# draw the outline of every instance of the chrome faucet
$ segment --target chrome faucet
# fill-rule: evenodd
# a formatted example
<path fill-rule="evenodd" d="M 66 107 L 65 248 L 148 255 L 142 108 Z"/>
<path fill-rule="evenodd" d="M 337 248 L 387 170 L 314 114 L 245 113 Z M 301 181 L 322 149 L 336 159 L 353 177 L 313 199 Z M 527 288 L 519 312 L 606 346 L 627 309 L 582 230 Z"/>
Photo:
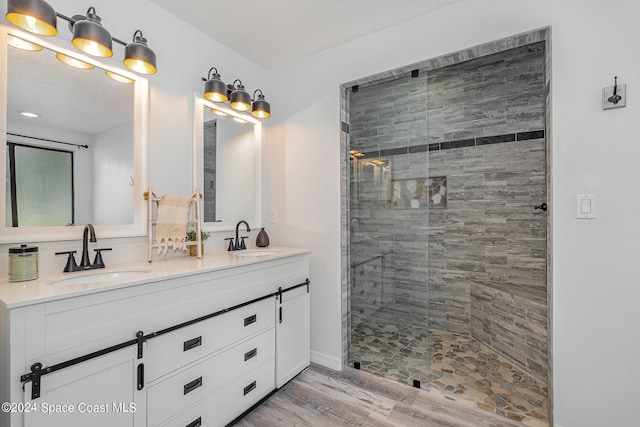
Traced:
<path fill-rule="evenodd" d="M 237 223 L 236 227 L 235 242 L 233 238 L 227 238 L 224 240 L 229 240 L 228 252 L 229 251 L 243 250 L 246 249 L 246 245 L 244 239 L 248 237 L 248 236 L 239 237 L 239 228 L 241 224 L 245 224 L 247 233 L 251 231 L 249 224 L 244 220 L 242 220 Z"/>
<path fill-rule="evenodd" d="M 96 255 L 93 263 L 90 262 L 88 249 L 89 245 L 89 242 L 97 242 L 94 226 L 91 224 L 87 224 L 84 229 L 83 234 L 83 246 L 80 266 L 76 264 L 75 255 L 76 251 L 55 252 L 56 255 L 68 255 L 67 263 L 62 272 L 71 272 L 101 268 L 106 268 L 102 257 L 102 251 L 112 250 L 109 248 L 94 249 Z"/>

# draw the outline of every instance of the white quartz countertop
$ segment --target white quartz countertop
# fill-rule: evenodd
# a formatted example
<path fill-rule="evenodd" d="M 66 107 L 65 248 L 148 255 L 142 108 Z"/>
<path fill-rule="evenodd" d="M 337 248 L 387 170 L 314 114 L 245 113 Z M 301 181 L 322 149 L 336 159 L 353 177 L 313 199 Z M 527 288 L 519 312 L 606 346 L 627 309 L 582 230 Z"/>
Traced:
<path fill-rule="evenodd" d="M 111 265 L 106 268 L 69 273 L 50 273 L 41 275 L 37 280 L 21 282 L 9 282 L 8 278 L 0 282 L 0 304 L 9 309 L 51 301 L 95 293 L 167 279 L 187 276 L 258 263 L 308 253 L 308 249 L 277 247 L 270 247 L 263 250 L 259 249 L 244 251 L 207 253 L 200 259 L 188 255 L 163 259 L 154 259 L 154 262 L 141 261 L 127 264 Z M 72 278 L 79 284 L 58 284 L 54 282 Z M 87 281 L 93 283 L 84 283 L 83 276 L 94 276 Z M 241 256 L 242 252 L 250 254 L 258 256 Z"/>

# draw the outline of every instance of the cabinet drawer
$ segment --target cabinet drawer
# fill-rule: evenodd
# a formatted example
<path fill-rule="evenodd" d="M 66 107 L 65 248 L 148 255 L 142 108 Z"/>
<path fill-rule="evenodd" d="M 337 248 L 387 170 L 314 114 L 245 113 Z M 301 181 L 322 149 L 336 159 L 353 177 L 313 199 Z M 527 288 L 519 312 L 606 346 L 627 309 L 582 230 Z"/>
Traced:
<path fill-rule="evenodd" d="M 223 426 L 230 422 L 271 392 L 275 389 L 274 378 L 274 361 L 272 360 L 265 364 L 207 398 L 171 420 L 164 422 L 161 426 L 176 427 L 208 427 Z"/>
<path fill-rule="evenodd" d="M 244 339 L 259 332 L 274 326 L 274 297 L 263 300 L 171 332 L 148 341 L 148 345 L 145 353 L 147 381 L 152 381 L 179 368 Z"/>
<path fill-rule="evenodd" d="M 160 382 L 149 387 L 147 393 L 148 425 L 156 425 L 189 406 L 220 389 L 229 383 L 273 359 L 275 355 L 275 332 L 273 328 L 261 334 L 237 345 L 215 356 L 211 357 Z"/>

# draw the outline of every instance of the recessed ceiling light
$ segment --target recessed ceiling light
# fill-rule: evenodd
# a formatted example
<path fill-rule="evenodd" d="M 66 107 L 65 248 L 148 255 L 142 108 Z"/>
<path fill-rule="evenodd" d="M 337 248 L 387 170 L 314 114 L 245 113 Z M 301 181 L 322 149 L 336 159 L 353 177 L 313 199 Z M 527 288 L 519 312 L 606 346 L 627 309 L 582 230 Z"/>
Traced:
<path fill-rule="evenodd" d="M 35 118 L 39 117 L 39 115 L 35 113 L 26 111 L 19 111 L 19 115 L 20 114 L 25 117 L 31 118 Z"/>

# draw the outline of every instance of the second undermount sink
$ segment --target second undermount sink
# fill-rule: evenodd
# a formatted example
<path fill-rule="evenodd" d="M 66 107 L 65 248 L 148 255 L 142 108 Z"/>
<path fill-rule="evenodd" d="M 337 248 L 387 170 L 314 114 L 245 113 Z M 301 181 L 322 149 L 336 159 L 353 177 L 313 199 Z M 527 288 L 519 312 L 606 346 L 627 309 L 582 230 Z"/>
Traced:
<path fill-rule="evenodd" d="M 134 279 L 149 273 L 151 269 L 125 269 L 121 270 L 113 270 L 93 271 L 55 279 L 48 282 L 51 285 L 80 285 L 95 284 L 127 279 Z"/>
<path fill-rule="evenodd" d="M 269 250 L 248 250 L 246 251 L 239 251 L 232 253 L 236 256 L 243 257 L 260 257 L 265 256 L 274 255 L 279 253 L 279 251 Z"/>

